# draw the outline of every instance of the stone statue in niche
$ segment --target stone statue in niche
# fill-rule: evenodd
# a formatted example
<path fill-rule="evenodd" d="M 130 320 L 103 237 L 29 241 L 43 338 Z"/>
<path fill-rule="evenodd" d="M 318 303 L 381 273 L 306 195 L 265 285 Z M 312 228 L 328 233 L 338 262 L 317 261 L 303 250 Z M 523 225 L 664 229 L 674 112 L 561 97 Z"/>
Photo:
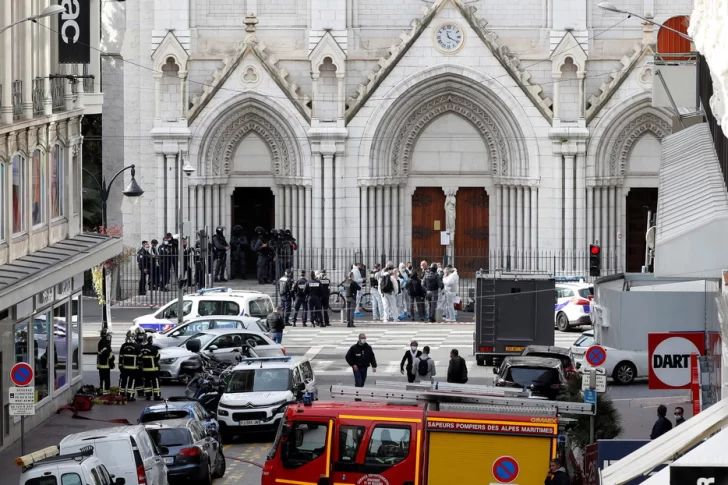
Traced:
<path fill-rule="evenodd" d="M 450 232 L 450 236 L 451 240 L 454 239 L 455 228 L 456 214 L 456 198 L 454 193 L 449 193 L 446 197 L 445 203 L 446 221 L 446 230 Z"/>

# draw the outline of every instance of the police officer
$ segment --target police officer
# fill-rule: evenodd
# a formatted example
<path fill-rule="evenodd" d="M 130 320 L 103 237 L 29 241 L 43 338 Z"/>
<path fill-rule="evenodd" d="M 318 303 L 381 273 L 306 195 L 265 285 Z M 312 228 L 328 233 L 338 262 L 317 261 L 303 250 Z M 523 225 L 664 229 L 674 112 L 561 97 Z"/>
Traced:
<path fill-rule="evenodd" d="M 321 297 L 320 297 L 322 312 L 323 322 L 323 326 L 330 326 L 329 319 L 329 308 L 330 286 L 330 281 L 326 274 L 326 269 L 320 271 L 319 277 L 318 279 L 321 285 Z"/>
<path fill-rule="evenodd" d="M 111 335 L 106 328 L 102 328 L 100 335 L 101 337 L 98 343 L 97 350 L 97 367 L 99 375 L 101 394 L 106 396 L 110 391 L 110 372 L 113 365 L 114 357 L 111 347 Z"/>
<path fill-rule="evenodd" d="M 295 295 L 295 307 L 293 317 L 293 325 L 295 328 L 299 309 L 303 306 L 302 317 L 303 326 L 307 327 L 307 319 L 308 307 L 306 301 L 305 289 L 308 282 L 305 271 L 301 271 L 301 276 L 295 283 L 292 291 Z"/>
<path fill-rule="evenodd" d="M 290 326 L 291 300 L 293 287 L 292 272 L 290 269 L 286 269 L 284 275 L 278 280 L 278 291 L 281 298 L 281 306 L 282 308 L 284 321 L 286 326 Z"/>
<path fill-rule="evenodd" d="M 119 360 L 120 374 L 120 393 L 130 401 L 135 401 L 134 395 L 137 375 L 138 371 L 138 361 L 140 349 L 134 340 L 134 334 L 131 330 L 126 333 L 126 340 L 120 350 Z"/>
<path fill-rule="evenodd" d="M 159 370 L 160 348 L 154 344 L 152 335 L 147 336 L 147 341 L 141 350 L 141 357 L 142 371 L 144 379 L 144 391 L 146 396 L 146 400 L 151 400 L 152 396 L 156 400 L 161 400 L 161 389 L 159 381 Z"/>
<path fill-rule="evenodd" d="M 321 313 L 322 311 L 321 302 L 322 290 L 320 281 L 316 278 L 316 274 L 312 271 L 309 279 L 305 286 L 304 291 L 309 311 L 311 315 L 312 326 L 316 326 L 317 322 L 320 327 L 323 327 L 323 321 Z"/>
<path fill-rule="evenodd" d="M 270 258 L 269 253 L 272 251 L 265 237 L 265 230 L 259 226 L 255 228 L 256 237 L 252 249 L 257 253 L 257 278 L 259 284 L 265 284 L 268 279 L 268 267 Z"/>
<path fill-rule="evenodd" d="M 194 276 L 192 270 L 192 265 L 194 258 L 194 249 L 189 247 L 188 242 L 188 238 L 184 238 L 182 241 L 183 261 L 183 276 L 182 278 L 186 280 L 186 284 L 189 288 L 194 285 Z"/>
<path fill-rule="evenodd" d="M 146 240 L 142 242 L 142 246 L 138 251 L 136 257 L 137 262 L 140 273 L 140 277 L 138 289 L 138 295 L 145 295 L 147 289 L 148 279 L 150 275 L 150 271 L 152 262 L 151 254 L 149 252 L 149 244 Z"/>
<path fill-rule="evenodd" d="M 216 229 L 216 233 L 212 238 L 213 252 L 215 263 L 213 274 L 213 280 L 224 282 L 228 280 L 225 277 L 225 271 L 227 251 L 230 249 L 228 244 L 224 235 L 224 227 L 218 226 Z"/>
<path fill-rule="evenodd" d="M 438 269 L 437 264 L 432 263 L 428 271 L 424 276 L 422 284 L 426 292 L 426 303 L 429 320 L 431 322 L 436 322 L 436 309 L 438 298 L 438 293 L 445 287 L 442 280 L 438 273 Z"/>
<path fill-rule="evenodd" d="M 169 237 L 165 236 L 161 245 L 158 250 L 159 257 L 160 277 L 161 291 L 170 291 L 167 287 L 170 281 L 171 269 L 173 265 L 174 257 L 172 248 Z"/>
<path fill-rule="evenodd" d="M 140 398 L 144 396 L 144 377 L 142 373 L 142 369 L 141 354 L 142 349 L 146 343 L 146 333 L 143 328 L 137 327 L 135 331 L 135 342 L 137 346 L 138 350 L 137 367 L 135 376 L 136 390 L 136 395 Z"/>
<path fill-rule="evenodd" d="M 193 256 L 195 268 L 195 285 L 199 288 L 205 287 L 205 280 L 206 268 L 205 259 L 199 240 L 195 245 Z"/>
<path fill-rule="evenodd" d="M 231 251 L 231 279 L 246 279 L 247 268 L 246 255 L 250 247 L 249 242 L 240 225 L 236 225 L 233 229 L 230 245 Z"/>

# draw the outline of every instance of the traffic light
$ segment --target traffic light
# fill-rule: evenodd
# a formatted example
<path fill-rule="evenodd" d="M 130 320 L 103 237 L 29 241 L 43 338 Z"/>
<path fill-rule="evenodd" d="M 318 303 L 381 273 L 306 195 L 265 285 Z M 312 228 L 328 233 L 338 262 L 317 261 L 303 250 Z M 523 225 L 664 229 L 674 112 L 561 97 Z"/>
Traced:
<path fill-rule="evenodd" d="M 601 268 L 601 248 L 597 245 L 591 244 L 589 247 L 589 266 L 590 276 L 594 276 L 596 277 L 600 276 Z"/>

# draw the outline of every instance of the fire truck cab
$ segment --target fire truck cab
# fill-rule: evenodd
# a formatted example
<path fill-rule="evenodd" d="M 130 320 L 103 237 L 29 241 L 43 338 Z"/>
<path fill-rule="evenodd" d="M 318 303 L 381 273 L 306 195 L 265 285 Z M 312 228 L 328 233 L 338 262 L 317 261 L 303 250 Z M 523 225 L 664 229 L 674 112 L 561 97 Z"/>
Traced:
<path fill-rule="evenodd" d="M 404 403 L 372 402 L 317 402 L 306 405 L 301 403 L 289 406 L 279 429 L 263 470 L 261 485 L 295 484 L 300 485 L 443 485 L 474 483 L 494 484 L 505 483 L 528 485 L 542 483 L 549 469 L 549 461 L 558 455 L 559 420 L 555 413 L 547 411 L 550 401 L 537 400 L 538 406 L 529 407 L 519 406 L 503 406 L 505 398 L 476 396 L 463 403 L 463 392 L 455 396 L 440 392 L 419 391 L 387 392 L 388 397 L 403 396 Z M 333 386 L 332 395 L 346 388 Z M 578 403 L 573 407 L 585 411 L 585 405 Z M 486 400 L 491 404 L 477 404 L 479 399 Z M 361 397 L 373 399 L 375 392 Z M 353 394 L 361 393 L 360 389 L 349 391 Z"/>

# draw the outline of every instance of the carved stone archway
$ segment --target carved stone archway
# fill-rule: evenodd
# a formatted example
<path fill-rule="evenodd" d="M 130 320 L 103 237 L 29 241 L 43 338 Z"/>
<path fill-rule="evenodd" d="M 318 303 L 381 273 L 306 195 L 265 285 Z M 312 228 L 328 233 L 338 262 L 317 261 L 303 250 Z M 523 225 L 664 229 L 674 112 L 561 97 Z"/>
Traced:
<path fill-rule="evenodd" d="M 650 132 L 656 136 L 660 140 L 671 133 L 671 126 L 669 122 L 661 117 L 654 113 L 645 113 L 633 119 L 619 131 L 615 138 L 610 151 L 608 173 L 609 176 L 626 176 L 629 156 L 634 145 L 645 133 Z"/>

